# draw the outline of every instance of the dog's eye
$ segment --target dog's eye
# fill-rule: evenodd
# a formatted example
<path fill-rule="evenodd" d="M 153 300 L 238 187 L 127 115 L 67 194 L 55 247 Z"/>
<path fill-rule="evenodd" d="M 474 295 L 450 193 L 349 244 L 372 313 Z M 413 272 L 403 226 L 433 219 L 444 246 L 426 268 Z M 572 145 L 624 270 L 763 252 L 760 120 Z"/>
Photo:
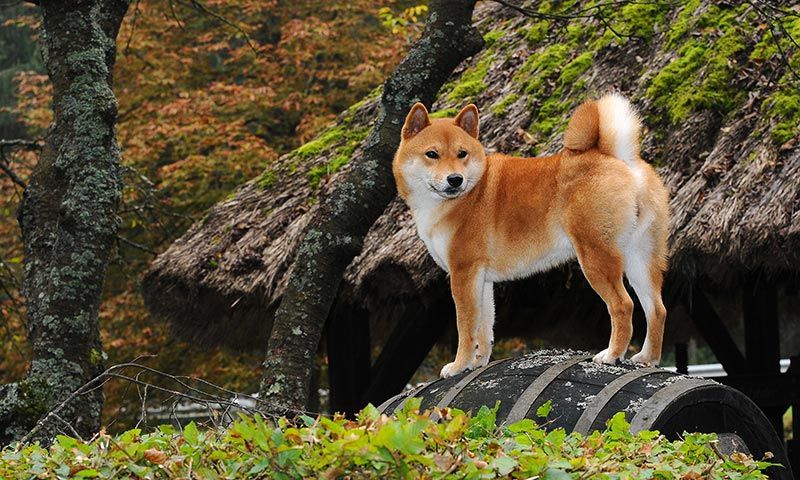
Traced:
<path fill-rule="evenodd" d="M 439 158 L 439 156 L 437 152 L 432 150 L 428 150 L 430 151 L 425 152 L 425 156 L 431 159 L 435 159 Z"/>
<path fill-rule="evenodd" d="M 467 152 L 463 150 L 460 150 L 457 155 L 457 156 L 459 159 L 463 159 L 467 156 Z"/>

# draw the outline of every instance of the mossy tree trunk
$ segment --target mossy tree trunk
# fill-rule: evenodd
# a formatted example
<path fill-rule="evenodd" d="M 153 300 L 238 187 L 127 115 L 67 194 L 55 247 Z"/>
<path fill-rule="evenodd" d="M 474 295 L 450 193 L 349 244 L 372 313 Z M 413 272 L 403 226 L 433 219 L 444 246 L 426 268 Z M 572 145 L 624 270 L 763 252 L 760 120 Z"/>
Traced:
<path fill-rule="evenodd" d="M 429 17 L 423 34 L 384 85 L 381 114 L 364 143 L 364 155 L 337 184 L 336 188 L 322 203 L 297 252 L 292 274 L 277 312 L 264 365 L 266 369 L 260 390 L 263 408 L 274 411 L 304 408 L 308 397 L 311 369 L 324 325 L 336 295 L 346 267 L 359 252 L 368 229 L 385 209 L 396 193 L 391 167 L 392 159 L 398 145 L 404 119 L 411 106 L 418 100 L 430 107 L 437 93 L 459 63 L 480 51 L 483 46 L 483 38 L 471 24 L 475 0 L 431 0 L 429 7 Z"/>
<path fill-rule="evenodd" d="M 128 6 L 127 0 L 40 0 L 39 4 L 42 21 L 41 37 L 43 56 L 53 88 L 54 121 L 48 133 L 45 147 L 29 181 L 18 216 L 23 236 L 25 260 L 23 287 L 27 308 L 29 340 L 33 354 L 27 376 L 21 382 L 0 387 L 0 444 L 5 444 L 24 435 L 53 407 L 101 372 L 103 356 L 98 325 L 98 309 L 108 258 L 115 241 L 118 222 L 117 212 L 121 191 L 120 153 L 115 138 L 117 104 L 112 88 L 112 72 L 115 59 L 117 33 Z M 89 436 L 98 429 L 103 399 L 102 388 L 75 399 L 32 438 L 47 443 L 59 430 Z"/>

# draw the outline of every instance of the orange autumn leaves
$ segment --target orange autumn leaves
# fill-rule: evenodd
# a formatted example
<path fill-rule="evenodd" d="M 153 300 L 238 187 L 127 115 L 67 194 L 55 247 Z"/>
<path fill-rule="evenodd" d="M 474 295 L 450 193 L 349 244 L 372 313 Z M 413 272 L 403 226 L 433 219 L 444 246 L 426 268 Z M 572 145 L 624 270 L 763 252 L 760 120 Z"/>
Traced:
<path fill-rule="evenodd" d="M 119 106 L 117 133 L 125 169 L 125 188 L 120 209 L 120 237 L 156 252 L 162 251 L 210 206 L 228 196 L 236 186 L 261 173 L 275 158 L 312 138 L 338 114 L 380 84 L 404 53 L 407 41 L 383 26 L 377 11 L 383 6 L 403 10 L 393 2 L 307 0 L 292 2 L 253 0 L 202 0 L 200 10 L 187 1 L 133 1 L 118 36 L 114 86 Z M 242 389 L 256 385 L 262 352 L 229 353 L 215 348 L 199 350 L 172 339 L 165 323 L 147 316 L 137 284 L 153 255 L 121 241 L 109 268 L 105 295 L 100 314 L 103 340 L 109 355 L 108 365 L 146 353 L 160 354 L 150 364 L 167 372 L 200 374 L 215 382 Z M 50 110 L 51 92 L 47 76 L 31 72 L 16 76 L 18 99 L 17 112 L 33 137 L 43 137 L 52 118 Z M 18 251 L 18 230 L 13 213 L 16 206 L 6 202 L 0 220 L 0 230 L 9 233 L 16 245 L 1 245 L 0 259 Z M 111 385 L 106 413 L 113 415 L 125 405 L 122 389 Z M 21 366 L 27 354 L 2 350 L 6 364 Z M 12 327 L 18 345 L 24 349 L 24 328 L 19 320 Z M 0 371 L 0 376 L 18 378 L 25 370 L 19 368 Z M 3 192 L 8 180 L 0 175 Z"/>

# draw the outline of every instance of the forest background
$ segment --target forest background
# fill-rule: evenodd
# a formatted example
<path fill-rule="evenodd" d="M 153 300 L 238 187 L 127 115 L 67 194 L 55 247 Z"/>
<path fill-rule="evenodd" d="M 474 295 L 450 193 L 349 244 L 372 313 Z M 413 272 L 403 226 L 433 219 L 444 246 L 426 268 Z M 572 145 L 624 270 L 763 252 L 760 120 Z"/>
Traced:
<path fill-rule="evenodd" d="M 254 392 L 258 388 L 264 351 L 232 351 L 224 348 L 193 345 L 172 336 L 166 323 L 150 316 L 143 305 L 139 282 L 149 262 L 184 232 L 209 207 L 230 195 L 236 186 L 261 173 L 275 159 L 312 138 L 339 113 L 381 84 L 421 28 L 426 8 L 421 2 L 309 1 L 211 0 L 202 3 L 141 0 L 134 2 L 120 29 L 114 88 L 119 104 L 118 139 L 122 150 L 125 181 L 117 246 L 110 264 L 100 312 L 102 339 L 109 365 L 152 354 L 147 364 L 162 371 L 203 378 L 237 391 Z M 0 146 L 0 166 L 5 168 L 0 185 L 0 384 L 24 378 L 31 357 L 25 336 L 24 303 L 20 293 L 22 270 L 22 242 L 16 215 L 24 185 L 34 165 L 51 117 L 51 94 L 37 42 L 37 18 L 34 5 L 13 4 L 0 7 L 0 138 L 25 140 L 22 145 Z M 139 398 L 125 382 L 112 382 L 106 387 L 105 420 L 120 419 L 119 428 L 127 426 Z M 318 182 L 332 172 L 318 172 Z"/>

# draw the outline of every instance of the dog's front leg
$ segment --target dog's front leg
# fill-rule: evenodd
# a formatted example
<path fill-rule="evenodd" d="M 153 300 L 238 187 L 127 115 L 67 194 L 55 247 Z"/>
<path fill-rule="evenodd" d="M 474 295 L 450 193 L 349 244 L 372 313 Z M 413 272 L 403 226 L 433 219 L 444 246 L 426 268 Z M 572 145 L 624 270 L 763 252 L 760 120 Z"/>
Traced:
<path fill-rule="evenodd" d="M 440 374 L 444 379 L 475 367 L 475 359 L 478 347 L 478 331 L 479 321 L 482 311 L 482 304 L 484 288 L 484 275 L 479 268 L 472 266 L 464 268 L 456 268 L 451 270 L 451 290 L 455 302 L 457 319 L 458 345 L 455 361 L 444 366 Z"/>
<path fill-rule="evenodd" d="M 479 323 L 477 327 L 476 355 L 474 362 L 475 369 L 484 366 L 488 363 L 491 354 L 494 342 L 493 328 L 495 316 L 494 294 L 492 282 L 486 281 L 483 286 L 483 290 Z"/>

